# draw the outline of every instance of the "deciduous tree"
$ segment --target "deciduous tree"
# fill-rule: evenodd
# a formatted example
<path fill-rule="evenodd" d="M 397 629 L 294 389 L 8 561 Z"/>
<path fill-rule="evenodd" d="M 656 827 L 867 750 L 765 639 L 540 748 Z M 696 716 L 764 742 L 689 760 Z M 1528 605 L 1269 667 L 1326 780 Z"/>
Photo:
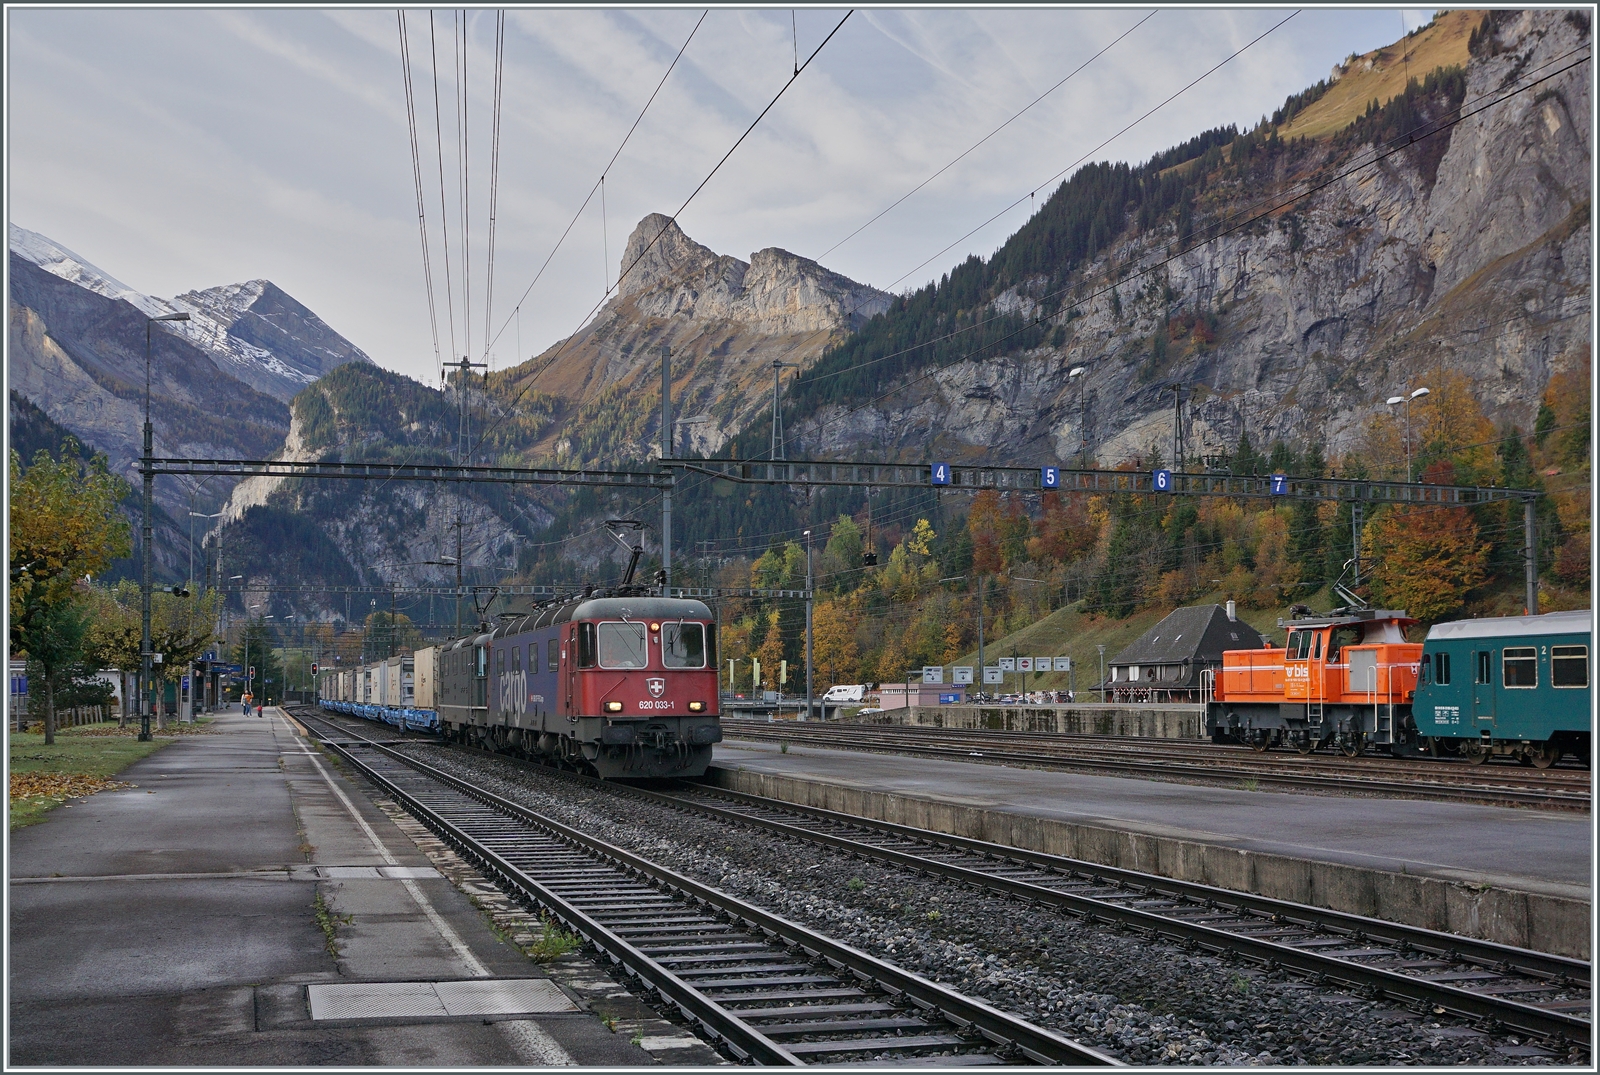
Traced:
<path fill-rule="evenodd" d="M 1434 623 L 1460 610 L 1469 591 L 1487 579 L 1488 544 L 1480 540 L 1478 527 L 1467 508 L 1396 507 L 1374 518 L 1364 530 L 1364 543 L 1374 558 L 1373 583 L 1381 599 L 1391 607 L 1402 608 L 1424 623 Z"/>

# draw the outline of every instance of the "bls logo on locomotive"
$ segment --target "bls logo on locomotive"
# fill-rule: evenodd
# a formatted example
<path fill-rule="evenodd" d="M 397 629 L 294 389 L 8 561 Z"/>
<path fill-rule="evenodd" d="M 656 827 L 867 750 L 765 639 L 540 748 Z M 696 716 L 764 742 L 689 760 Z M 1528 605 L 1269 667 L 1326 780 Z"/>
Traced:
<path fill-rule="evenodd" d="M 652 698 L 661 698 L 665 691 L 666 683 L 663 678 L 655 677 L 651 677 L 646 680 L 646 686 Z"/>

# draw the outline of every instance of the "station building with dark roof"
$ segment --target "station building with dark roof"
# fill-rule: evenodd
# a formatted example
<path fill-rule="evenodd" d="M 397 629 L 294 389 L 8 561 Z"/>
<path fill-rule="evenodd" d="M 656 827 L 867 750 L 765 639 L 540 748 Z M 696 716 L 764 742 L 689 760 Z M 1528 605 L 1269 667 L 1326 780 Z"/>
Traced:
<path fill-rule="evenodd" d="M 1122 702 L 1146 701 L 1151 702 L 1200 701 L 1204 671 L 1220 669 L 1225 650 L 1263 648 L 1264 636 L 1235 615 L 1232 601 L 1227 607 L 1214 604 L 1178 608 L 1108 661 L 1107 700 Z"/>

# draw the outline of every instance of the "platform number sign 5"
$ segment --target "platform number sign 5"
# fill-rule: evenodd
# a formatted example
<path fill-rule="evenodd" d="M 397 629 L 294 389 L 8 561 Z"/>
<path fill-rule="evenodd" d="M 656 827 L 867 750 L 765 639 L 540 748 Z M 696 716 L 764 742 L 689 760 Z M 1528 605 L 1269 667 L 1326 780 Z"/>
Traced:
<path fill-rule="evenodd" d="M 1172 490 L 1172 472 L 1168 470 L 1155 470 L 1152 474 L 1152 489 L 1156 492 L 1167 492 Z"/>
<path fill-rule="evenodd" d="M 951 481 L 951 469 L 948 463 L 934 463 L 931 467 L 931 485 L 948 485 Z"/>
<path fill-rule="evenodd" d="M 1041 486 L 1045 489 L 1057 489 L 1060 485 L 1059 468 L 1051 466 L 1045 466 L 1041 468 Z"/>
<path fill-rule="evenodd" d="M 1271 495 L 1286 495 L 1288 492 L 1288 484 L 1286 475 L 1280 474 L 1272 474 L 1269 479 L 1270 483 L 1270 491 Z"/>

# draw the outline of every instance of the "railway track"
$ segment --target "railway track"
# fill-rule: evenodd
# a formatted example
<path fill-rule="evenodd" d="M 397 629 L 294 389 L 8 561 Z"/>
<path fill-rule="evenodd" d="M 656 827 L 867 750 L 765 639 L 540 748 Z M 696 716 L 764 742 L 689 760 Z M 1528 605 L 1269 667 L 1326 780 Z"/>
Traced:
<path fill-rule="evenodd" d="M 1118 1063 L 1107 1055 L 868 955 L 485 791 L 344 726 L 303 710 L 294 713 L 327 746 L 508 890 L 543 909 L 637 979 L 738 1060 L 794 1066 L 848 1062 L 906 1062 L 944 1066 L 1014 1063 L 1101 1065 Z"/>
<path fill-rule="evenodd" d="M 1409 763 L 1402 759 L 1346 758 L 1265 753 L 1208 744 L 1151 746 L 1144 742 L 1099 737 L 869 725 L 832 725 L 723 719 L 724 733 L 728 739 L 799 743 L 827 747 L 1166 779 L 1231 784 L 1254 780 L 1256 786 L 1298 791 L 1348 793 L 1584 811 L 1591 809 L 1592 774 L 1583 770 L 1540 770 L 1509 766 L 1472 766 L 1441 761 Z"/>

